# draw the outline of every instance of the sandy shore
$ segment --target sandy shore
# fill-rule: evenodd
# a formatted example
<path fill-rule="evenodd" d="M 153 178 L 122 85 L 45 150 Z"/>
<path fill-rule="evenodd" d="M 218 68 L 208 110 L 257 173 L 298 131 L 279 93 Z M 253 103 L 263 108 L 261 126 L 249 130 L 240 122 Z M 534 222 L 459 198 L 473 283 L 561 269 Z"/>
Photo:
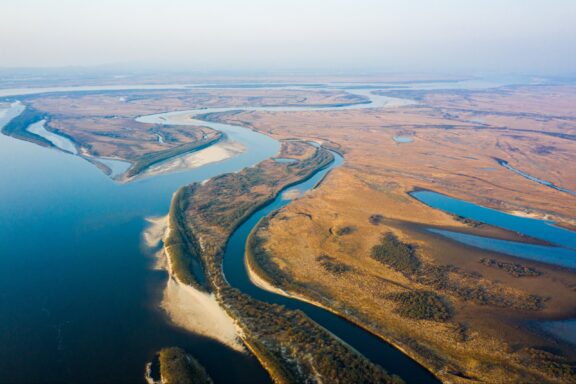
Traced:
<path fill-rule="evenodd" d="M 196 152 L 189 153 L 150 167 L 137 177 L 147 177 L 201 167 L 201 166 L 212 163 L 228 159 L 245 151 L 245 147 L 241 144 L 229 141 L 224 141 Z"/>
<path fill-rule="evenodd" d="M 236 327 L 233 321 L 218 304 L 213 294 L 202 292 L 190 286 L 181 283 L 174 277 L 170 276 L 164 291 L 161 306 L 168 315 L 173 323 L 189 331 L 203 335 L 217 340 L 238 351 L 244 351 L 243 345 L 238 337 Z"/>
<path fill-rule="evenodd" d="M 512 210 L 507 212 L 508 213 L 512 215 L 521 217 L 538 219 L 541 220 L 550 220 L 549 216 L 541 214 L 530 212 L 519 210 Z"/>
<path fill-rule="evenodd" d="M 302 196 L 304 194 L 298 189 L 291 189 L 287 191 L 282 193 L 282 199 L 285 200 L 293 200 Z"/>
<path fill-rule="evenodd" d="M 168 215 L 163 216 L 155 217 L 149 217 L 145 219 L 149 224 L 145 230 L 143 234 L 143 240 L 146 246 L 150 248 L 154 248 L 159 246 L 166 232 L 168 225 Z"/>
<path fill-rule="evenodd" d="M 155 253 L 156 261 L 155 268 L 167 270 L 169 276 L 164 289 L 162 301 L 160 306 L 167 314 L 172 322 L 176 325 L 191 332 L 203 335 L 216 340 L 238 351 L 246 351 L 238 335 L 238 329 L 233 320 L 219 305 L 213 293 L 203 292 L 181 282 L 173 275 L 170 260 L 163 247 Z M 161 243 L 163 239 L 169 232 L 168 215 L 164 216 L 147 218 L 148 225 L 143 234 L 143 245 L 151 249 L 157 248 Z"/>
<path fill-rule="evenodd" d="M 274 286 L 264 279 L 257 274 L 253 269 L 248 259 L 245 260 L 246 268 L 248 276 L 251 282 L 256 286 L 264 290 L 287 297 L 292 297 L 287 292 L 279 288 Z"/>

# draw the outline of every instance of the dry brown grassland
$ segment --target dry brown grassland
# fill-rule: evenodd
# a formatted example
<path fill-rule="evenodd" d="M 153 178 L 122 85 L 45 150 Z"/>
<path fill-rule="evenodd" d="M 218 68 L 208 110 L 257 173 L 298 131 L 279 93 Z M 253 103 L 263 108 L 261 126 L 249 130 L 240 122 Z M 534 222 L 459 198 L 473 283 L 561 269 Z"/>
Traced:
<path fill-rule="evenodd" d="M 227 122 L 244 124 L 278 138 L 295 137 L 328 141 L 344 153 L 346 164 L 331 173 L 322 186 L 289 205 L 260 227 L 256 234 L 257 252 L 263 253 L 272 266 L 263 277 L 289 291 L 326 306 L 399 346 L 447 382 L 465 382 L 476 380 L 487 382 L 576 382 L 573 363 L 576 355 L 572 346 L 532 331 L 526 325 L 528 320 L 570 318 L 576 312 L 576 275 L 570 271 L 460 245 L 425 231 L 424 227 L 437 227 L 522 241 L 516 234 L 485 226 L 474 227 L 416 201 L 407 194 L 417 188 L 425 188 L 506 211 L 519 211 L 553 219 L 568 227 L 575 227 L 576 197 L 530 181 L 499 166 L 493 158 L 504 159 L 523 171 L 569 189 L 576 189 L 576 168 L 565 165 L 576 164 L 576 142 L 569 135 L 576 134 L 576 120 L 571 107 L 576 99 L 575 87 L 518 87 L 501 90 L 450 94 L 446 92 L 425 94 L 419 105 L 397 109 L 386 109 L 285 113 L 255 112 L 223 116 Z M 414 270 L 399 269 L 373 258 L 373 249 L 386 233 L 391 233 L 414 250 L 418 265 Z M 426 292 L 434 292 L 450 311 L 449 319 L 419 319 L 418 305 L 425 302 L 439 305 L 435 298 Z M 539 273 L 522 277 L 480 261 L 485 258 L 494 259 L 502 265 L 522 264 L 517 270 L 535 270 Z M 406 144 L 394 143 L 393 135 L 411 135 L 415 142 Z"/>

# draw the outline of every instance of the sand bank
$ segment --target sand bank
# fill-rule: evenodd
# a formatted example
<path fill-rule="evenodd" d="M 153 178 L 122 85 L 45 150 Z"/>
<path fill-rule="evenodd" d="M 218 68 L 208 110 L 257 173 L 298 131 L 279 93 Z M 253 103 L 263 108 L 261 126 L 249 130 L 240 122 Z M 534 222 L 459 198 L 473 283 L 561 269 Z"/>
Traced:
<path fill-rule="evenodd" d="M 237 155 L 245 151 L 245 147 L 238 143 L 227 141 L 222 142 L 196 152 L 194 152 L 180 156 L 152 166 L 142 173 L 142 177 L 156 176 L 161 174 L 175 172 L 190 169 L 197 168 L 207 164 L 224 160 Z"/>
<path fill-rule="evenodd" d="M 245 351 L 244 347 L 238 336 L 238 330 L 232 318 L 220 307 L 213 294 L 203 292 L 181 282 L 173 275 L 169 257 L 168 258 L 163 248 L 155 253 L 156 261 L 155 269 L 165 269 L 169 275 L 163 294 L 162 301 L 160 305 L 174 324 L 186 330 L 212 338 L 238 351 Z M 152 217 L 145 219 L 149 224 L 143 234 L 143 244 L 151 250 L 157 248 L 168 233 L 170 229 L 168 225 L 168 215 L 157 217 Z"/>
<path fill-rule="evenodd" d="M 143 240 L 145 245 L 149 248 L 154 248 L 159 246 L 166 232 L 168 224 L 168 215 L 163 216 L 155 217 L 150 217 L 145 219 L 149 224 L 147 228 L 143 231 Z"/>
<path fill-rule="evenodd" d="M 237 335 L 237 329 L 233 321 L 218 304 L 213 294 L 202 292 L 190 286 L 181 283 L 175 278 L 171 276 L 168 280 L 164 293 L 161 306 L 168 315 L 173 323 L 189 331 L 209 337 L 221 342 L 238 351 L 244 351 L 244 347 Z"/>

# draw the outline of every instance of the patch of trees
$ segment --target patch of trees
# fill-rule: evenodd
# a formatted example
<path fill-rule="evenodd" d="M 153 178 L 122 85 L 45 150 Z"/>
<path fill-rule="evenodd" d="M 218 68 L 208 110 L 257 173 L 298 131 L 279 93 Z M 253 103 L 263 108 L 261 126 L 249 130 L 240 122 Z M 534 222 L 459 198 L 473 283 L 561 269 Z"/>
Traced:
<path fill-rule="evenodd" d="M 457 215 L 452 215 L 455 220 L 464 224 L 471 227 L 475 228 L 479 227 L 483 225 L 483 223 L 463 216 Z"/>
<path fill-rule="evenodd" d="M 471 301 L 481 305 L 491 305 L 506 308 L 513 308 L 521 310 L 543 310 L 546 299 L 536 295 L 512 295 L 502 292 L 498 289 L 485 284 L 480 281 L 480 276 L 473 274 L 466 274 L 457 267 L 450 265 L 439 266 L 428 264 L 423 264 L 416 274 L 411 278 L 415 281 L 421 284 L 432 287 L 438 290 L 452 293 L 461 299 L 467 301 Z M 450 279 L 449 273 L 453 273 L 461 278 L 464 277 L 461 282 Z"/>
<path fill-rule="evenodd" d="M 182 282 L 202 290 L 206 290 L 205 283 L 205 278 L 202 268 L 201 253 L 200 248 L 194 236 L 188 232 L 184 215 L 185 209 L 184 210 L 185 199 L 183 199 L 185 193 L 185 189 L 180 189 L 175 194 L 171 203 L 169 219 L 169 225 L 170 229 L 169 234 L 164 240 L 164 247 L 167 255 L 170 259 L 172 271 L 177 278 Z"/>
<path fill-rule="evenodd" d="M 544 308 L 546 299 L 536 295 L 511 295 L 492 285 L 482 281 L 479 273 L 467 273 L 452 265 L 435 265 L 421 262 L 414 246 L 401 242 L 393 233 L 387 233 L 382 238 L 380 243 L 372 248 L 372 257 L 397 271 L 401 272 L 409 279 L 423 285 L 433 288 L 438 291 L 448 292 L 457 296 L 462 300 L 474 302 L 481 305 L 492 305 L 507 308 L 513 308 L 521 310 L 540 310 Z M 455 279 L 450 278 L 450 274 L 455 275 Z"/>
<path fill-rule="evenodd" d="M 48 140 L 38 135 L 32 133 L 27 130 L 29 126 L 46 118 L 46 115 L 30 107 L 27 107 L 22 113 L 11 120 L 2 128 L 2 132 L 7 135 L 23 140 L 29 141 L 42 146 L 53 147 L 53 144 Z"/>
<path fill-rule="evenodd" d="M 420 262 L 416 254 L 414 246 L 401 242 L 393 233 L 389 232 L 382 236 L 380 244 L 373 247 L 371 254 L 372 258 L 406 275 L 412 275 L 420 268 Z"/>
<path fill-rule="evenodd" d="M 384 220 L 384 216 L 380 214 L 374 214 L 369 217 L 369 222 L 373 225 L 380 225 Z"/>
<path fill-rule="evenodd" d="M 226 230 L 233 228 L 254 212 L 258 208 L 272 200 L 280 190 L 310 177 L 334 160 L 332 154 L 324 149 L 320 148 L 311 157 L 294 164 L 286 164 L 278 163 L 272 160 L 263 162 L 257 166 L 247 168 L 237 173 L 227 174 L 214 178 L 204 185 L 193 197 L 195 207 L 193 215 L 204 219 L 211 224 Z M 309 145 L 304 142 L 299 145 Z"/>
<path fill-rule="evenodd" d="M 351 270 L 350 266 L 344 263 L 340 262 L 335 258 L 327 255 L 322 255 L 315 258 L 321 265 L 325 270 L 334 275 L 338 276 L 342 275 Z"/>
<path fill-rule="evenodd" d="M 159 353 L 160 371 L 162 384 L 213 384 L 212 380 L 202 365 L 194 358 L 180 348 L 174 347 L 162 349 Z"/>
<path fill-rule="evenodd" d="M 499 269 L 504 271 L 510 274 L 515 277 L 532 277 L 539 276 L 543 273 L 534 268 L 526 266 L 521 264 L 504 262 L 491 258 L 481 258 L 480 263 L 490 267 Z"/>
<path fill-rule="evenodd" d="M 339 236 L 343 236 L 348 235 L 354 233 L 357 229 L 356 227 L 352 226 L 345 226 L 340 228 L 339 227 L 336 231 L 336 234 Z"/>
<path fill-rule="evenodd" d="M 282 306 L 258 301 L 234 288 L 228 287 L 221 291 L 224 305 L 232 312 L 232 316 L 239 321 L 251 345 L 256 345 L 257 353 L 263 353 L 267 363 L 271 364 L 273 372 L 281 376 L 279 382 L 317 382 L 317 378 L 330 383 L 403 383 L 399 377 L 389 375 L 379 366 L 372 363 L 332 336 L 301 312 L 287 309 Z"/>
<path fill-rule="evenodd" d="M 452 311 L 446 299 L 435 293 L 430 291 L 406 291 L 408 292 L 392 293 L 386 297 L 398 303 L 395 312 L 406 318 L 421 320 L 431 320 L 440 322 L 444 322 L 452 317 Z"/>
<path fill-rule="evenodd" d="M 576 362 L 572 361 L 569 361 L 564 357 L 536 347 L 529 347 L 521 351 L 523 358 L 523 363 L 527 366 L 532 366 L 545 372 L 552 377 L 561 382 L 570 383 L 576 382 Z"/>
<path fill-rule="evenodd" d="M 327 162 L 332 161 L 332 156 L 321 155 L 328 151 L 323 150 L 315 151 L 314 157 L 319 161 L 309 162 L 307 168 L 290 169 L 291 165 L 281 164 L 271 161 L 262 163 L 256 166 L 262 170 L 245 170 L 237 174 L 222 176 L 202 185 L 196 184 L 183 188 L 173 200 L 178 202 L 171 211 L 171 217 L 179 217 L 186 233 L 179 237 L 179 243 L 203 244 L 198 248 L 198 259 L 202 262 L 208 282 L 217 294 L 217 299 L 224 309 L 237 321 L 250 345 L 279 382 L 316 382 L 318 378 L 324 382 L 335 383 L 402 383 L 398 377 L 389 375 L 379 366 L 374 364 L 351 349 L 311 320 L 300 311 L 289 310 L 281 306 L 258 301 L 230 286 L 225 280 L 222 270 L 223 252 L 228 236 L 248 215 L 288 185 L 310 176 Z M 268 259 L 265 254 L 259 254 L 259 243 L 248 246 L 259 263 L 266 263 Z M 274 185 L 268 193 L 253 194 L 254 189 L 265 190 L 264 185 Z M 235 185 L 227 184 L 229 180 L 236 181 Z M 263 264 L 269 273 L 270 266 Z M 242 194 L 247 190 L 250 195 Z"/>

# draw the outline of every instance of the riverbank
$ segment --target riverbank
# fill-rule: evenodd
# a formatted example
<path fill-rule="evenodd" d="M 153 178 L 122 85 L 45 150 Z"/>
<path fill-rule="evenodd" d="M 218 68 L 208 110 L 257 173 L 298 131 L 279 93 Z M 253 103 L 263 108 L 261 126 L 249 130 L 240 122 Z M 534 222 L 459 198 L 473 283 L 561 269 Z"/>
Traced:
<path fill-rule="evenodd" d="M 130 168 L 126 172 L 123 178 L 128 180 L 142 173 L 154 165 L 159 164 L 168 160 L 184 154 L 201 150 L 210 146 L 222 140 L 225 136 L 222 132 L 214 132 L 213 133 L 193 142 L 180 145 L 173 148 L 146 154 L 137 158 Z"/>
<path fill-rule="evenodd" d="M 172 323 L 184 329 L 216 340 L 239 352 L 245 351 L 239 339 L 238 328 L 234 322 L 218 304 L 213 294 L 201 290 L 182 282 L 175 273 L 173 267 L 173 261 L 176 257 L 169 247 L 163 247 L 154 254 L 156 259 L 155 268 L 166 270 L 168 277 L 164 288 L 160 306 L 170 319 Z M 143 234 L 144 245 L 153 252 L 166 239 L 170 237 L 171 232 L 175 230 L 169 223 L 169 215 L 148 219 L 149 225 Z"/>
<path fill-rule="evenodd" d="M 447 375 L 439 369 L 443 368 L 437 362 L 433 363 L 425 359 L 412 348 L 400 342 L 390 335 L 368 325 L 345 311 L 339 311 L 329 302 L 324 303 L 320 300 L 315 299 L 298 290 L 284 290 L 274 285 L 270 277 L 258 264 L 255 260 L 253 252 L 252 253 L 254 237 L 260 223 L 253 228 L 247 240 L 245 263 L 246 271 L 251 282 L 256 286 L 263 290 L 289 298 L 298 300 L 320 308 L 333 314 L 378 337 L 418 363 L 429 371 L 433 373 L 442 380 L 448 382 L 454 379 L 454 375 Z"/>
<path fill-rule="evenodd" d="M 171 215 L 180 221 L 179 228 L 187 228 L 187 236 L 193 236 L 199 246 L 199 252 L 193 251 L 202 263 L 210 287 L 220 304 L 242 329 L 242 339 L 262 362 L 276 382 L 300 382 L 311 377 L 324 377 L 327 381 L 337 371 L 340 375 L 362 377 L 369 382 L 375 381 L 392 382 L 393 378 L 385 374 L 377 367 L 336 339 L 301 313 L 272 304 L 258 301 L 230 286 L 222 272 L 223 251 L 229 237 L 256 210 L 289 185 L 301 180 L 305 180 L 332 160 L 323 149 L 300 142 L 285 142 L 283 146 L 282 158 L 290 157 L 285 151 L 292 150 L 300 152 L 304 149 L 308 155 L 295 164 L 281 164 L 269 159 L 254 168 L 246 169 L 237 174 L 228 174 L 199 185 L 187 187 L 177 194 L 179 202 L 174 201 Z M 348 367 L 359 367 L 341 372 L 337 364 Z"/>
<path fill-rule="evenodd" d="M 209 146 L 190 153 L 175 156 L 157 164 L 158 165 L 152 165 L 142 173 L 128 179 L 131 181 L 141 178 L 145 178 L 152 177 L 163 174 L 198 168 L 205 165 L 222 161 L 238 155 L 244 152 L 245 148 L 242 144 L 228 141 L 224 139 L 223 141 L 217 142 Z"/>
<path fill-rule="evenodd" d="M 285 207 L 270 219 L 269 228 L 262 229 L 260 247 L 267 253 L 258 258 L 266 274 L 257 273 L 275 287 L 291 295 L 298 295 L 332 308 L 344 317 L 364 326 L 394 344 L 402 346 L 425 366 L 433 368 L 443 380 L 457 382 L 465 377 L 491 382 L 499 378 L 530 377 L 543 382 L 554 382 L 558 373 L 551 368 L 556 364 L 568 369 L 572 354 L 564 347 L 558 355 L 540 354 L 537 350 L 546 346 L 559 348 L 559 344 L 531 334 L 520 326 L 523 319 L 555 319 L 569 316 L 574 307 L 574 292 L 569 288 L 575 277 L 567 271 L 484 251 L 448 241 L 427 231 L 427 227 L 449 227 L 457 231 L 521 240 L 521 236 L 485 226 L 459 221 L 452 216 L 430 208 L 408 197 L 404 188 L 371 188 L 351 167 L 343 167 L 331 173 L 322 187 Z M 383 235 L 392 232 L 407 246 L 396 254 L 398 260 L 378 261 L 373 254 Z M 434 306 L 413 306 L 430 295 L 431 291 L 448 304 L 453 317 L 446 320 L 437 319 L 421 309 Z M 416 254 L 404 260 L 401 256 L 411 250 Z M 397 298 L 413 297 L 414 301 L 396 302 Z M 495 258 L 493 263 L 482 263 L 483 258 Z M 518 351 L 511 351 L 509 345 L 518 345 Z M 566 372 L 561 373 L 563 380 L 570 376 Z"/>

